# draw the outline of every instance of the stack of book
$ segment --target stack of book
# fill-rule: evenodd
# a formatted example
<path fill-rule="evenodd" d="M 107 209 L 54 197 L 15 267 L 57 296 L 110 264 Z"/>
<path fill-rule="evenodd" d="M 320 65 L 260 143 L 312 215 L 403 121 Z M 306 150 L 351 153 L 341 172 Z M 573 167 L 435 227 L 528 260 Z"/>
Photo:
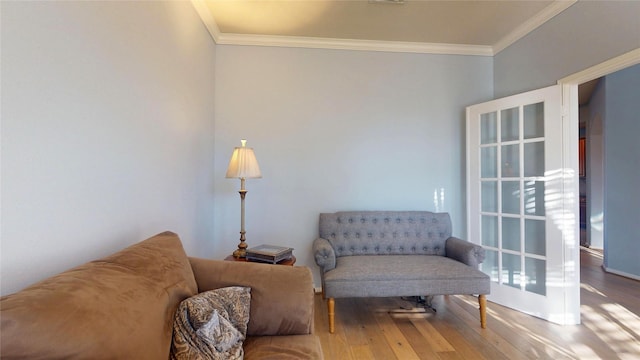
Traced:
<path fill-rule="evenodd" d="M 292 257 L 293 248 L 279 246 L 269 245 L 261 245 L 254 247 L 246 249 L 246 257 L 248 261 L 254 261 L 265 262 L 275 264 L 281 261 L 289 259 Z"/>

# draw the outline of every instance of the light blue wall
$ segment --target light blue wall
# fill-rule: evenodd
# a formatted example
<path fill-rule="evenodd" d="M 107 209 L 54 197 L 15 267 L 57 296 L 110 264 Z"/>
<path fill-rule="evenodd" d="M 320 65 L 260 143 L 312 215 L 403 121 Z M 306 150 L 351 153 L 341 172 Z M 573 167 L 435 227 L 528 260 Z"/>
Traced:
<path fill-rule="evenodd" d="M 1 189 L 1 294 L 7 294 L 43 278 L 93 259 L 99 258 L 164 230 L 172 230 L 180 234 L 188 253 L 210 256 L 213 206 L 213 107 L 215 46 L 190 2 L 136 2 L 0 1 L 1 11 Z"/>
<path fill-rule="evenodd" d="M 465 106 L 490 99 L 492 95 L 492 59 L 488 57 L 458 56 L 219 45 L 217 50 L 215 138 L 216 194 L 215 240 L 217 252 L 229 255 L 238 242 L 239 212 L 238 180 L 223 178 L 233 148 L 243 136 L 254 149 L 264 178 L 247 180 L 246 217 L 247 240 L 250 246 L 268 243 L 292 246 L 300 264 L 317 271 L 311 252 L 312 241 L 318 236 L 318 213 L 345 210 L 435 210 L 451 212 L 455 235 L 465 235 Z M 437 190 L 438 206 L 433 202 Z"/>
<path fill-rule="evenodd" d="M 494 57 L 494 81 L 495 97 L 498 98 L 556 84 L 558 80 L 640 47 L 640 1 L 579 1 L 534 31 L 501 52 Z"/>
<path fill-rule="evenodd" d="M 637 141 L 640 136 L 640 64 L 607 76 L 604 83 L 606 94 L 606 114 L 604 124 L 605 207 L 604 228 L 605 236 L 605 265 L 608 269 L 640 277 L 640 146 Z"/>

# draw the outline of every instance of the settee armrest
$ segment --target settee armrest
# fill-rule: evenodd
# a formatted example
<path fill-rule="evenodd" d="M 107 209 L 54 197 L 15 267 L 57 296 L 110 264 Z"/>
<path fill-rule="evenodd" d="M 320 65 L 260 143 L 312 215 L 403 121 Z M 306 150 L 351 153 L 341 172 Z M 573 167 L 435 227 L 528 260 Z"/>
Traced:
<path fill-rule="evenodd" d="M 335 251 L 328 240 L 323 238 L 317 238 L 313 243 L 313 252 L 315 261 L 317 265 L 321 268 L 323 272 L 334 269 L 336 265 L 336 256 Z"/>
<path fill-rule="evenodd" d="M 475 268 L 484 261 L 485 255 L 485 250 L 481 246 L 455 237 L 451 237 L 446 240 L 445 247 L 445 256 L 461 262 L 467 265 Z"/>
<path fill-rule="evenodd" d="M 250 318 L 248 326 L 247 335 L 258 336 L 269 335 L 297 335 L 314 333 L 314 289 L 312 273 L 309 268 L 301 266 L 290 266 L 202 259 L 189 257 L 199 292 L 230 286 L 245 286 L 251 288 Z"/>

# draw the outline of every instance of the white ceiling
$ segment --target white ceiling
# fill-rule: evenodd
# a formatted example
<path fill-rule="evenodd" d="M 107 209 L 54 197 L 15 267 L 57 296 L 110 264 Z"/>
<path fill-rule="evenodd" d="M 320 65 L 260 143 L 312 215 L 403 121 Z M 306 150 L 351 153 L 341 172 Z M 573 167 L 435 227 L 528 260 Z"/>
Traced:
<path fill-rule="evenodd" d="M 468 1 L 450 0 L 446 1 L 406 0 L 402 3 L 395 3 L 390 0 L 191 0 L 215 41 L 220 44 L 258 45 L 389 51 L 457 54 L 493 56 L 573 4 L 577 0 L 505 0 L 499 1 L 477 0 Z"/>

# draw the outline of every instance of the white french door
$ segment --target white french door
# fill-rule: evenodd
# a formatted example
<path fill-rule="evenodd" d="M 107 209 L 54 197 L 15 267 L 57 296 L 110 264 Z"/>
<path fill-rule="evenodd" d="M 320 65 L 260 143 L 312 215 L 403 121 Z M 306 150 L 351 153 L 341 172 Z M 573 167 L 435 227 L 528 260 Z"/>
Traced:
<path fill-rule="evenodd" d="M 490 301 L 560 324 L 576 324 L 580 322 L 579 299 L 579 262 L 573 249 L 578 249 L 577 226 L 576 186 L 577 178 L 576 170 L 565 164 L 574 164 L 574 155 L 563 143 L 563 133 L 568 132 L 562 121 L 562 95 L 559 85 L 467 107 L 467 178 L 468 240 L 483 245 L 487 256 L 480 268 L 492 278 Z"/>

